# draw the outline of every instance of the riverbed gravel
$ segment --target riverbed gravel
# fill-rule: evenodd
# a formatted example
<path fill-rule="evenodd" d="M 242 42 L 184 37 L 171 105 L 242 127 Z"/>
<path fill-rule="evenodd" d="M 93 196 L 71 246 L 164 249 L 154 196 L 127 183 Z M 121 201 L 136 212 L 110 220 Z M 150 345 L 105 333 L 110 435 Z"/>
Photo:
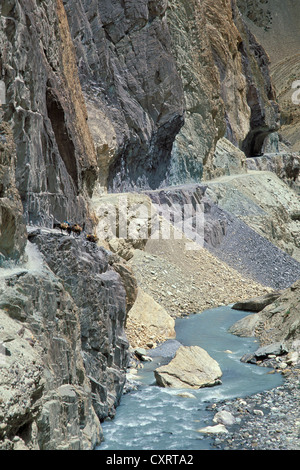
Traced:
<path fill-rule="evenodd" d="M 239 398 L 232 400 L 228 400 L 208 405 L 208 408 L 215 414 L 220 411 L 225 410 L 231 414 L 237 422 L 231 426 L 226 426 L 227 432 L 214 437 L 212 448 L 216 450 L 300 450 L 300 387 L 299 383 L 300 375 L 300 365 L 284 372 L 284 380 L 282 385 L 270 390 L 247 397 Z"/>
<path fill-rule="evenodd" d="M 221 217 L 227 221 L 227 231 L 222 241 L 217 247 L 206 242 L 204 250 L 186 252 L 181 241 L 176 240 L 171 243 L 163 242 L 156 244 L 152 242 L 148 243 L 144 252 L 137 251 L 130 263 L 140 286 L 167 310 L 169 314 L 175 317 L 187 315 L 222 305 L 227 305 L 236 301 L 236 297 L 248 299 L 270 291 L 284 289 L 300 278 L 300 264 L 294 259 L 254 231 L 241 220 L 213 205 L 210 215 L 213 221 Z M 208 404 L 208 409 L 212 410 L 212 417 L 219 411 L 225 410 L 232 414 L 235 419 L 235 424 L 230 426 L 226 425 L 226 433 L 214 435 L 212 449 L 221 450 L 300 450 L 300 391 L 299 386 L 300 364 L 283 370 L 278 365 L 269 372 L 283 374 L 284 379 L 282 385 L 271 390 L 249 396 Z"/>

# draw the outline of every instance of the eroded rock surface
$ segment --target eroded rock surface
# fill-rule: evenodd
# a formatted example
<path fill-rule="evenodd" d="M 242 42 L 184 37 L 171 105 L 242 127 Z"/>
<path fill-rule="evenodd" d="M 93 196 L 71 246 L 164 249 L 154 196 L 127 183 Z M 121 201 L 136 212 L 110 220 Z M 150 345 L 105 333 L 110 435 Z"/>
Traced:
<path fill-rule="evenodd" d="M 128 359 L 128 343 L 124 330 L 127 310 L 134 301 L 134 292 L 130 294 L 130 282 L 125 289 L 119 266 L 114 270 L 114 255 L 82 239 L 62 235 L 58 232 L 29 230 L 30 242 L 26 251 L 29 262 L 1 273 L 0 286 L 1 312 L 0 339 L 1 343 L 0 356 L 1 424 L 1 447 L 5 449 L 15 449 L 17 444 L 22 447 L 47 450 L 58 449 L 91 449 L 101 442 L 102 432 L 100 421 L 114 414 L 123 390 Z"/>
<path fill-rule="evenodd" d="M 204 387 L 220 384 L 220 377 L 222 376 L 222 372 L 217 362 L 204 350 L 197 346 L 193 346 L 189 347 L 181 346 L 177 351 L 175 356 L 168 365 L 162 366 L 156 369 L 154 373 L 158 385 L 165 387 L 178 388 L 198 389 Z"/>
<path fill-rule="evenodd" d="M 127 309 L 126 292 L 122 278 L 113 267 L 114 261 L 113 255 L 91 243 L 73 237 L 49 234 L 40 235 L 33 232 L 30 238 L 39 248 L 51 270 L 63 281 L 66 289 L 70 294 L 79 309 L 79 313 L 81 333 L 81 348 L 86 372 L 91 382 L 93 394 L 93 405 L 100 420 L 114 415 L 116 407 L 120 399 L 125 380 L 125 372 L 128 360 L 128 342 L 124 331 Z"/>
<path fill-rule="evenodd" d="M 51 226 L 53 216 L 60 221 L 74 217 L 79 224 L 87 217 L 87 207 L 86 200 L 93 187 L 95 180 L 96 156 L 94 146 L 86 120 L 87 114 L 78 76 L 73 45 L 62 0 L 47 2 L 15 0 L 1 2 L 0 33 L 1 56 L 0 61 L 0 73 L 6 89 L 6 103 L 3 107 L 4 119 L 12 126 L 16 150 L 16 183 L 22 199 L 26 221 Z"/>
<path fill-rule="evenodd" d="M 1 437 L 0 444 L 2 449 L 16 449 L 20 446 L 29 449 L 43 450 L 62 449 L 92 449 L 101 439 L 102 432 L 100 424 L 92 405 L 90 382 L 86 375 L 81 354 L 81 347 L 79 312 L 76 305 L 61 283 L 45 265 L 43 270 L 22 270 L 17 274 L 1 278 L 1 333 L 2 349 L 0 369 L 1 397 Z"/>
<path fill-rule="evenodd" d="M 21 258 L 24 254 L 27 238 L 26 227 L 23 218 L 23 210 L 20 197 L 16 187 L 15 168 L 16 151 L 11 130 L 7 123 L 3 122 L 0 116 L 0 267 L 8 259 L 16 261 Z"/>

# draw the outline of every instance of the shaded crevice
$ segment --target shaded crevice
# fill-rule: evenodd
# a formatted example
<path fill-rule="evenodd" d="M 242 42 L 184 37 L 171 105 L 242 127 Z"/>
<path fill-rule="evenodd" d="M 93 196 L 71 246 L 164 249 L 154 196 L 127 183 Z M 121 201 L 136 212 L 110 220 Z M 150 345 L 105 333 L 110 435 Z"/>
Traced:
<path fill-rule="evenodd" d="M 170 169 L 172 152 L 173 145 L 176 137 L 184 123 L 184 117 L 181 115 L 177 115 L 159 127 L 153 135 L 148 147 L 130 143 L 118 157 L 114 161 L 110 167 L 108 181 L 108 188 L 109 192 L 120 192 L 132 189 L 157 189 L 163 185 L 167 184 L 167 181 Z"/>
<path fill-rule="evenodd" d="M 249 132 L 247 136 L 242 145 L 242 150 L 245 154 L 247 158 L 262 156 L 263 154 L 263 146 L 264 142 L 268 135 L 272 132 L 268 128 L 264 131 L 260 129 L 254 129 Z"/>
<path fill-rule="evenodd" d="M 78 181 L 78 174 L 77 163 L 75 153 L 75 147 L 73 142 L 69 135 L 69 134 L 65 119 L 65 114 L 62 106 L 52 88 L 47 88 L 46 96 L 46 100 L 48 116 L 50 120 L 60 155 L 65 165 L 66 169 L 72 180 L 75 186 L 77 193 L 79 192 Z"/>

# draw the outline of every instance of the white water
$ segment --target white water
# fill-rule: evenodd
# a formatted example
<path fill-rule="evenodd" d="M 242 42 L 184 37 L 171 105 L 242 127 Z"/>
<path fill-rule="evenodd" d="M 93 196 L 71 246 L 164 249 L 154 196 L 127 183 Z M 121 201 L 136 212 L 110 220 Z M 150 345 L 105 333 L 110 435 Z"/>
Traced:
<path fill-rule="evenodd" d="M 24 261 L 16 263 L 16 262 L 9 261 L 4 265 L 0 269 L 0 280 L 17 274 L 23 272 L 42 272 L 45 267 L 42 256 L 38 249 L 33 243 L 27 242 L 25 253 Z"/>
<path fill-rule="evenodd" d="M 212 357 L 218 361 L 223 372 L 222 385 L 196 390 L 189 390 L 196 398 L 182 398 L 178 394 L 187 390 L 174 390 L 156 387 L 153 371 L 158 365 L 159 359 L 155 358 L 154 363 L 148 363 L 139 375 L 143 385 L 138 391 L 129 393 L 123 397 L 114 420 L 103 423 L 103 429 L 105 440 L 97 450 L 211 450 L 211 441 L 209 437 L 196 431 L 202 427 L 214 425 L 212 421 L 213 413 L 206 410 L 207 404 L 222 400 L 246 396 L 276 387 L 282 382 L 281 374 L 268 374 L 270 369 L 240 362 L 241 355 L 259 348 L 252 338 L 240 338 L 226 332 L 230 326 L 248 313 L 235 311 L 228 307 L 222 307 L 176 321 L 177 340 L 186 346 L 197 345 L 205 349 Z"/>

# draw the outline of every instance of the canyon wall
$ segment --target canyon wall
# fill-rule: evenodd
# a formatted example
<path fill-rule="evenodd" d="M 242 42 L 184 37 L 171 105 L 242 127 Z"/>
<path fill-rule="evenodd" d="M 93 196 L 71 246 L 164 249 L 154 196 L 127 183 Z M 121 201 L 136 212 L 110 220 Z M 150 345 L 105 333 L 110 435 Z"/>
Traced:
<path fill-rule="evenodd" d="M 82 0 L 76 3 L 66 0 L 65 5 L 76 50 L 80 78 L 87 104 L 90 128 L 96 145 L 99 168 L 99 182 L 101 187 L 115 192 L 138 188 L 153 189 L 172 184 L 199 182 L 203 176 L 209 178 L 215 176 L 214 152 L 218 139 L 225 137 L 249 156 L 260 154 L 265 138 L 278 129 L 278 109 L 268 71 L 268 59 L 263 49 L 246 27 L 234 2 L 194 2 L 177 1 L 173 2 L 141 0 L 133 3 L 116 0 L 112 3 Z"/>
<path fill-rule="evenodd" d="M 0 75 L 5 86 L 7 98 L 3 110 L 3 119 L 11 125 L 17 150 L 16 179 L 27 222 L 51 226 L 52 220 L 93 221 L 87 203 L 93 194 L 108 191 L 118 192 L 137 188 L 152 189 L 180 183 L 195 182 L 218 175 L 222 166 L 214 156 L 217 142 L 224 137 L 248 156 L 260 155 L 266 137 L 278 130 L 278 109 L 268 70 L 268 57 L 242 19 L 236 3 L 228 0 L 219 2 L 151 1 L 147 0 L 102 2 L 93 0 L 42 2 L 16 0 L 4 2 L 1 7 L 0 43 L 1 47 Z"/>
<path fill-rule="evenodd" d="M 284 3 L 279 0 L 236 0 L 245 21 L 267 53 L 269 58 L 269 67 L 278 102 L 281 109 L 280 143 L 287 145 L 290 151 L 299 153 L 299 124 L 300 114 L 299 99 L 300 73 L 299 56 L 300 40 L 298 32 L 299 22 L 300 6 L 298 2 L 291 0 L 286 0 Z"/>
<path fill-rule="evenodd" d="M 69 32 L 66 15 L 61 0 L 45 2 L 15 0 L 1 2 L 0 33 L 0 75 L 6 89 L 6 102 L 3 106 L 3 120 L 9 123 L 13 131 L 17 157 L 16 166 L 16 183 L 23 205 L 26 222 L 49 224 L 55 219 L 75 218 L 81 222 L 87 217 L 86 197 L 92 190 L 96 175 L 96 162 L 94 146 L 87 124 L 87 115 L 74 58 L 74 48 Z"/>
<path fill-rule="evenodd" d="M 168 0 L 2 0 L 0 7 L 0 87 L 5 89 L 5 100 L 1 101 L 0 124 L 0 449 L 91 449 L 103 439 L 100 421 L 114 415 L 124 387 L 129 345 L 125 333 L 126 315 L 136 300 L 137 284 L 128 265 L 115 254 L 87 241 L 84 234 L 76 239 L 53 229 L 53 223 L 65 221 L 84 223 L 86 232 L 96 230 L 98 222 L 95 212 L 104 193 L 144 190 L 149 192 L 171 185 L 193 183 L 234 173 L 247 174 L 246 158 L 262 154 L 266 141 L 270 150 L 278 144 L 279 110 L 269 72 L 269 58 L 241 15 L 243 2 L 234 0 L 202 1 Z M 216 239 L 225 244 L 222 221 L 232 219 L 207 200 L 208 236 L 216 228 Z M 200 192 L 210 191 L 225 206 L 227 191 L 203 187 Z M 297 272 L 298 266 L 288 257 L 289 265 Z M 294 248 L 288 238 L 291 254 Z"/>

